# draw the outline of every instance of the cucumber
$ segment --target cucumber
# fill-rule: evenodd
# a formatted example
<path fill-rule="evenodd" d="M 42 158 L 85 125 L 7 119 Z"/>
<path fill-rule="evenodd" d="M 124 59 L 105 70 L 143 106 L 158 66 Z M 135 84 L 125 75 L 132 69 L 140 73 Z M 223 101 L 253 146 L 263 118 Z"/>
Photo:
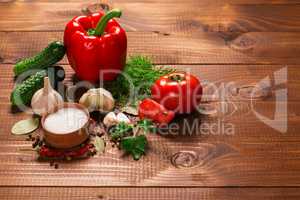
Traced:
<path fill-rule="evenodd" d="M 47 74 L 46 70 L 42 70 L 33 75 L 32 75 L 22 83 L 16 86 L 12 93 L 11 92 L 11 97 L 10 99 L 13 106 L 19 106 L 17 107 L 24 105 L 29 105 L 32 97 L 37 90 L 43 87 L 43 80 L 47 75 Z"/>
<path fill-rule="evenodd" d="M 43 70 L 39 71 L 33 75 L 32 75 L 20 84 L 16 86 L 12 93 L 11 94 L 10 101 L 11 99 L 12 106 L 16 106 L 19 107 L 23 105 L 30 105 L 32 97 L 36 91 L 42 88 L 44 83 L 43 81 L 44 77 L 48 76 L 53 87 L 57 86 L 57 83 L 63 80 L 65 76 L 65 72 L 63 68 L 58 66 L 54 67 L 52 67 L 47 70 Z"/>
<path fill-rule="evenodd" d="M 55 41 L 49 44 L 46 48 L 39 53 L 33 57 L 27 58 L 22 60 L 16 64 L 14 68 L 14 72 L 15 76 L 18 76 L 24 72 L 28 70 L 37 69 L 43 69 L 52 66 L 63 58 L 65 54 L 65 48 L 64 46 L 61 42 Z"/>

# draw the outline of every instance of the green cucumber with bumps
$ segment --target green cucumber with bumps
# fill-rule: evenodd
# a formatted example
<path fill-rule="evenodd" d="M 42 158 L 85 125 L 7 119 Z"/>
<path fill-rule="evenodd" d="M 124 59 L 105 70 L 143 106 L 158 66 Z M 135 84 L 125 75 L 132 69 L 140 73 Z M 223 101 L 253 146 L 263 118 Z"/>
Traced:
<path fill-rule="evenodd" d="M 59 61 L 64 57 L 65 53 L 65 48 L 64 46 L 61 42 L 55 41 L 49 44 L 46 48 L 39 53 L 33 57 L 27 58 L 22 60 L 16 64 L 14 68 L 14 72 L 15 76 L 18 76 L 24 72 L 30 70 L 40 69 L 44 69 L 53 65 Z"/>
<path fill-rule="evenodd" d="M 63 81 L 63 80 L 65 76 L 65 72 L 63 68 L 58 66 L 54 66 L 56 67 L 51 67 L 46 70 L 41 70 L 30 76 L 25 80 L 21 83 L 16 86 L 11 94 L 10 100 L 12 105 L 15 106 L 19 107 L 23 105 L 30 105 L 31 101 L 32 98 L 35 92 L 43 87 L 44 83 L 44 77 L 48 76 L 52 85 L 52 87 L 56 87 L 58 83 L 59 82 Z"/>
<path fill-rule="evenodd" d="M 13 106 L 16 106 L 29 105 L 31 101 L 31 99 L 35 92 L 43 87 L 43 78 L 47 76 L 47 72 L 46 70 L 42 70 L 31 76 L 23 82 L 15 87 L 15 88 L 11 94 L 11 98 L 10 99 Z"/>

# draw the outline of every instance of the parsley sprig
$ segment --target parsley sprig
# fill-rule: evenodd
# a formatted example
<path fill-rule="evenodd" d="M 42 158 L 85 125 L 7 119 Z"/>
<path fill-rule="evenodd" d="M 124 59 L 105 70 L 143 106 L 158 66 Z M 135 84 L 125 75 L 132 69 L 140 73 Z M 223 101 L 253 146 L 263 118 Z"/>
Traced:
<path fill-rule="evenodd" d="M 110 131 L 112 140 L 115 141 L 121 140 L 124 137 L 130 135 L 130 134 L 133 130 L 133 125 L 125 123 L 126 122 L 122 122 L 118 123 L 115 127 L 112 127 Z"/>
<path fill-rule="evenodd" d="M 147 139 L 145 135 L 138 135 L 140 136 L 135 136 L 127 137 L 123 138 L 121 142 L 121 149 L 122 149 L 126 152 L 132 155 L 133 159 L 135 160 L 139 160 L 144 153 L 145 155 L 145 151 L 147 144 L 148 144 Z"/>
<path fill-rule="evenodd" d="M 155 125 L 149 120 L 141 120 L 134 124 L 129 124 L 122 122 L 118 123 L 116 126 L 111 129 L 110 130 L 111 137 L 113 141 L 119 143 L 120 148 L 132 156 L 134 160 L 138 160 L 142 157 L 141 156 L 145 154 L 148 142 L 147 139 L 146 134 L 150 132 L 154 132 L 156 129 Z"/>
<path fill-rule="evenodd" d="M 152 133 L 156 132 L 157 127 L 155 126 L 151 120 L 145 119 L 143 120 L 141 120 L 137 122 L 137 126 L 142 130 L 147 133 L 150 132 L 148 133 Z"/>

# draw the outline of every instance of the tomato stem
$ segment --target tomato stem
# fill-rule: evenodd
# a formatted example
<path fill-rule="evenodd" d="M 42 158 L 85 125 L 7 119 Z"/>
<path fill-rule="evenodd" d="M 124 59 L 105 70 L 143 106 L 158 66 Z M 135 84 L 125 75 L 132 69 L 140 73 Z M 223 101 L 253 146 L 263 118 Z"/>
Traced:
<path fill-rule="evenodd" d="M 185 80 L 184 76 L 183 76 L 179 74 L 174 74 L 170 76 L 169 79 L 173 81 L 180 82 L 184 80 Z"/>

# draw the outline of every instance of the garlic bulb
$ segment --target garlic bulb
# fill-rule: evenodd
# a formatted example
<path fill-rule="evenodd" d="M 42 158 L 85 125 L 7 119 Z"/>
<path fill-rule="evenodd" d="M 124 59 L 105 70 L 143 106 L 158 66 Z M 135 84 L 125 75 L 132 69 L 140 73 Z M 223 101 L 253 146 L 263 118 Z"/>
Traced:
<path fill-rule="evenodd" d="M 57 92 L 52 88 L 48 77 L 45 77 L 44 80 L 44 87 L 35 92 L 35 93 L 32 98 L 31 102 L 31 106 L 33 110 L 33 112 L 41 116 L 50 112 L 57 106 L 62 103 L 63 103 L 63 99 L 59 93 Z"/>
<path fill-rule="evenodd" d="M 114 112 L 110 112 L 104 117 L 103 122 L 103 123 L 106 127 L 110 127 L 117 124 L 121 122 L 128 123 L 130 123 L 131 122 L 129 118 L 123 113 L 121 112 L 116 115 Z"/>
<path fill-rule="evenodd" d="M 94 111 L 107 112 L 112 111 L 115 105 L 115 101 L 113 98 L 111 93 L 103 88 L 97 88 L 95 89 L 91 89 L 87 91 L 87 92 L 83 94 L 79 101 L 79 103 L 87 107 L 90 112 Z"/>

